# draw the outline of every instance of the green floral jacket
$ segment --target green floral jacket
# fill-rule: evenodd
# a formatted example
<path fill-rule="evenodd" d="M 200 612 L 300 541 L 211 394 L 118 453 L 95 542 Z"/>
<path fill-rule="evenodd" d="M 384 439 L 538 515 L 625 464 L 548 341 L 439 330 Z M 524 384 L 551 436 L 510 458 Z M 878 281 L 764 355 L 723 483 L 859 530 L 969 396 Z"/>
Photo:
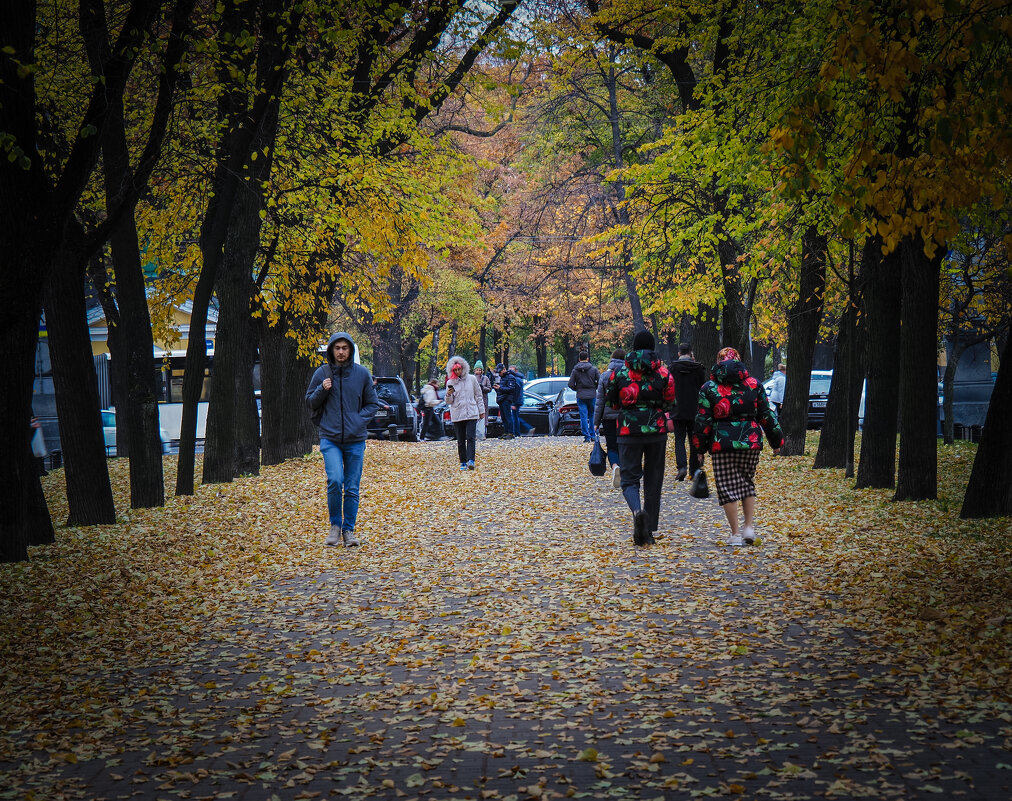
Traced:
<path fill-rule="evenodd" d="M 775 413 L 770 405 L 764 389 L 755 378 L 751 377 L 740 361 L 728 360 L 718 364 L 713 368 L 710 381 L 702 386 L 699 393 L 697 414 L 694 422 L 693 443 L 700 452 L 714 453 L 733 450 L 761 450 L 763 431 L 774 449 L 783 445 L 784 437 Z"/>
<path fill-rule="evenodd" d="M 646 350 L 637 350 L 628 354 L 623 367 L 615 370 L 608 382 L 605 392 L 605 402 L 618 411 L 617 431 L 618 437 L 638 437 L 667 435 L 667 413 L 674 408 L 675 396 L 674 379 L 655 352 Z"/>

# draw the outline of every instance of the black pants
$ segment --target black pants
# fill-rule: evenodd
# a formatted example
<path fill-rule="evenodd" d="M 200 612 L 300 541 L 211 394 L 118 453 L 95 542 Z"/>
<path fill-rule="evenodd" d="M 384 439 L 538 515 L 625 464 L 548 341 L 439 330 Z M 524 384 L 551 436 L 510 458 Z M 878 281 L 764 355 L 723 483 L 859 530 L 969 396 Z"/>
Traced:
<path fill-rule="evenodd" d="M 426 407 L 424 411 L 422 435 L 422 439 L 431 439 L 438 440 L 443 434 L 442 426 L 437 413 L 435 409 Z"/>
<path fill-rule="evenodd" d="M 692 441 L 693 421 L 675 419 L 673 423 L 674 427 L 676 466 L 679 470 L 687 468 L 690 476 L 701 466 L 698 453 Z M 687 438 L 689 445 L 689 461 L 687 466 L 685 442 Z"/>
<path fill-rule="evenodd" d="M 462 464 L 475 459 L 475 440 L 477 419 L 470 419 L 472 420 L 455 421 L 454 425 L 457 442 L 459 461 Z"/>
<path fill-rule="evenodd" d="M 601 423 L 601 430 L 605 438 L 607 459 L 610 466 L 616 465 L 620 463 L 617 428 L 615 419 L 610 419 L 604 418 Z"/>
<path fill-rule="evenodd" d="M 647 514 L 651 533 L 656 531 L 658 527 L 661 494 L 665 467 L 666 438 L 644 441 L 631 438 L 619 442 L 621 481 L 623 494 L 631 511 L 636 512 L 643 508 Z M 641 508 L 640 500 L 640 479 L 643 483 L 643 504 Z"/>

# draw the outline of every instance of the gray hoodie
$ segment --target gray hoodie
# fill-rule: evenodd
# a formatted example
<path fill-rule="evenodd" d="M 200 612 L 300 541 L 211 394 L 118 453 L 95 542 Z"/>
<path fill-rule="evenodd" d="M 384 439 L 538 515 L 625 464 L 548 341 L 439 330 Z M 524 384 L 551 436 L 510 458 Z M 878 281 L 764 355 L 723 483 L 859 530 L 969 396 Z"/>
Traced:
<path fill-rule="evenodd" d="M 370 371 L 363 366 L 354 362 L 356 346 L 350 335 L 345 332 L 338 332 L 331 336 L 327 345 L 326 353 L 332 374 L 332 388 L 328 391 L 321 386 L 328 373 L 325 366 L 319 367 L 314 373 L 306 393 L 306 400 L 310 410 L 317 410 L 322 404 L 324 411 L 319 427 L 320 436 L 338 444 L 351 444 L 364 441 L 367 437 L 367 425 L 381 405 L 374 388 Z M 333 361 L 332 346 L 339 339 L 347 340 L 351 344 L 352 352 L 348 361 L 341 368 Z"/>
<path fill-rule="evenodd" d="M 593 424 L 595 429 L 600 425 L 603 418 L 617 420 L 619 415 L 618 410 L 612 408 L 605 403 L 605 390 L 614 370 L 618 370 L 624 367 L 625 363 L 623 360 L 615 359 L 611 359 L 607 367 L 600 375 L 596 397 L 594 420 Z"/>

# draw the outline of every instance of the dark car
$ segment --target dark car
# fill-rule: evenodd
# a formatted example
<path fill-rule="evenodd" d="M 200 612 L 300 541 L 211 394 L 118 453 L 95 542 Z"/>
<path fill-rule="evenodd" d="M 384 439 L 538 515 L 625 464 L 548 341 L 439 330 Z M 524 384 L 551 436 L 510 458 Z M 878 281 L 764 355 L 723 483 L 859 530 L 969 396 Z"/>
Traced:
<path fill-rule="evenodd" d="M 568 388 L 560 391 L 553 402 L 553 407 L 549 413 L 549 433 L 553 436 L 582 434 L 576 392 Z"/>
<path fill-rule="evenodd" d="M 368 434 L 380 439 L 385 438 L 393 440 L 402 439 L 409 441 L 417 441 L 416 420 L 416 411 L 403 380 L 396 376 L 376 376 L 374 380 L 377 395 L 382 405 L 367 425 Z"/>

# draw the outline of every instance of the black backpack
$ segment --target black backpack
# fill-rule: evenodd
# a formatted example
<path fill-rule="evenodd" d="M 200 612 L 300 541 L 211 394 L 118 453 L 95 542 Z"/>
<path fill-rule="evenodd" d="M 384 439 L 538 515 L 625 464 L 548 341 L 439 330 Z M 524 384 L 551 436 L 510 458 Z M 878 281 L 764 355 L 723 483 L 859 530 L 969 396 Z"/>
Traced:
<path fill-rule="evenodd" d="M 310 408 L 311 421 L 317 428 L 320 425 L 326 404 L 326 399 L 320 406 L 315 409 Z M 325 378 L 333 378 L 333 374 L 331 366 L 328 364 L 323 365 L 326 373 Z"/>

